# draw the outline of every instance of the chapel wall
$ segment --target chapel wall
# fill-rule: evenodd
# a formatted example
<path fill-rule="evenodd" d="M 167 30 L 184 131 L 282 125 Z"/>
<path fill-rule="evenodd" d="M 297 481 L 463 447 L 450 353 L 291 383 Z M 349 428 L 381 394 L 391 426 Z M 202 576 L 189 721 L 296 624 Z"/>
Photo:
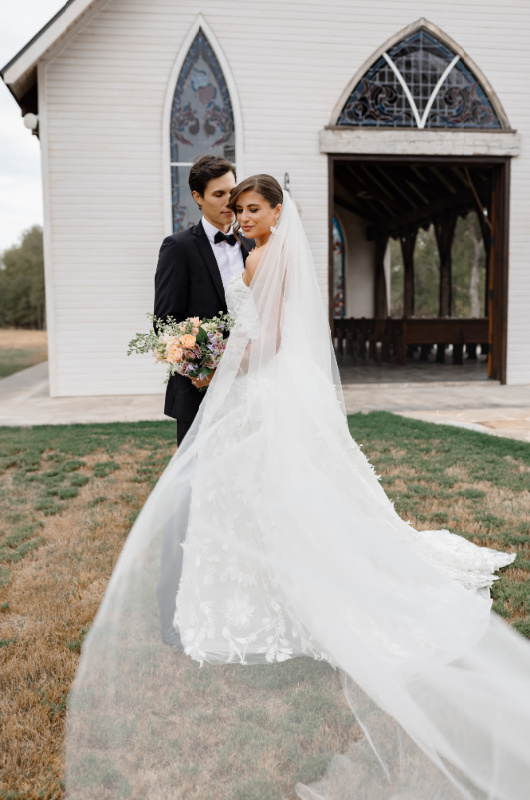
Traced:
<path fill-rule="evenodd" d="M 232 71 L 243 116 L 244 138 L 240 177 L 257 172 L 270 172 L 282 182 L 286 171 L 313 251 L 323 298 L 327 304 L 328 218 L 328 160 L 319 150 L 318 133 L 328 123 L 337 100 L 357 69 L 385 40 L 423 15 L 451 35 L 483 70 L 499 96 L 513 127 L 522 134 L 521 156 L 514 160 L 512 172 L 508 349 L 508 382 L 530 382 L 530 360 L 527 354 L 530 331 L 529 209 L 530 165 L 527 142 L 530 137 L 530 105 L 524 102 L 529 62 L 530 12 L 521 0 L 510 0 L 501 6 L 491 0 L 476 5 L 428 0 L 331 0 L 324 6 L 315 0 L 281 2 L 256 0 L 250 5 L 242 0 L 177 3 L 160 0 L 109 0 L 79 28 L 45 68 L 41 93 L 46 106 L 43 142 L 47 156 L 48 230 L 53 328 L 52 393 L 62 395 L 158 393 L 163 389 L 161 371 L 154 369 L 150 358 L 125 358 L 127 341 L 136 330 L 146 329 L 145 312 L 152 309 L 154 269 L 164 230 L 165 204 L 162 117 L 169 78 L 180 47 L 200 11 L 215 34 Z"/>

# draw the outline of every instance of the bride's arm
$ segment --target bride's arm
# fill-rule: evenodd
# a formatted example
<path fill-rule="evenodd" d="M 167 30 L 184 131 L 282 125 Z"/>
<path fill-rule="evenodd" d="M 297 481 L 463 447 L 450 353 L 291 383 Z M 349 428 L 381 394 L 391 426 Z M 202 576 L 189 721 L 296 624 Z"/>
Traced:
<path fill-rule="evenodd" d="M 256 249 L 253 249 L 249 254 L 246 259 L 245 264 L 245 268 L 242 274 L 244 283 L 249 287 L 252 280 L 255 274 L 258 264 L 260 260 L 260 255 Z"/>
<path fill-rule="evenodd" d="M 264 331 L 260 337 L 251 339 L 248 343 L 242 355 L 238 375 L 248 374 L 249 367 L 251 347 L 258 348 L 263 347 L 263 336 L 269 339 L 269 333 Z M 281 342 L 281 320 L 284 296 L 285 291 L 286 275 L 284 275 L 278 300 L 276 339 L 274 346 L 274 353 L 278 352 Z M 253 251 L 247 258 L 245 271 L 242 275 L 244 283 L 249 286 L 255 274 L 260 258 L 257 252 Z"/>

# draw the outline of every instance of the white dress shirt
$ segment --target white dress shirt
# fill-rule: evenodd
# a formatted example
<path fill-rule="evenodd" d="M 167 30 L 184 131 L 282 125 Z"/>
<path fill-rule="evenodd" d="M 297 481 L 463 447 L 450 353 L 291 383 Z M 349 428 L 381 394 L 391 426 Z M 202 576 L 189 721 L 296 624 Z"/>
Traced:
<path fill-rule="evenodd" d="M 239 242 L 234 245 L 230 245 L 226 241 L 215 243 L 214 238 L 219 229 L 214 226 L 206 220 L 204 216 L 202 218 L 202 225 L 209 240 L 217 262 L 221 276 L 224 289 L 236 272 L 243 272 L 244 268 L 244 264 L 241 249 Z M 233 233 L 231 229 L 228 233 Z"/>

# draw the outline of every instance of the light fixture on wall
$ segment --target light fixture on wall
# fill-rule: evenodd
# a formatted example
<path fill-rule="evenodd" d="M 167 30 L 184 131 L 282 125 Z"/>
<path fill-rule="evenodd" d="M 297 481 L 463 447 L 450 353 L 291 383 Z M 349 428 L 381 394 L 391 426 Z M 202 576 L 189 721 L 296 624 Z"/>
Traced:
<path fill-rule="evenodd" d="M 23 120 L 25 127 L 32 131 L 32 133 L 37 134 L 38 130 L 39 119 L 37 115 L 31 112 L 27 113 L 23 116 Z"/>

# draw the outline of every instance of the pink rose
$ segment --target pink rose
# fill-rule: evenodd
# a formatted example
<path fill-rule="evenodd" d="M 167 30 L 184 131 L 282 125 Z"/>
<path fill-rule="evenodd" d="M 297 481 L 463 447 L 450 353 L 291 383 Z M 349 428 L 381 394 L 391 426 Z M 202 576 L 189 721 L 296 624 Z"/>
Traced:
<path fill-rule="evenodd" d="M 177 363 L 182 361 L 182 350 L 175 341 L 167 345 L 166 352 L 166 360 L 170 363 Z"/>

